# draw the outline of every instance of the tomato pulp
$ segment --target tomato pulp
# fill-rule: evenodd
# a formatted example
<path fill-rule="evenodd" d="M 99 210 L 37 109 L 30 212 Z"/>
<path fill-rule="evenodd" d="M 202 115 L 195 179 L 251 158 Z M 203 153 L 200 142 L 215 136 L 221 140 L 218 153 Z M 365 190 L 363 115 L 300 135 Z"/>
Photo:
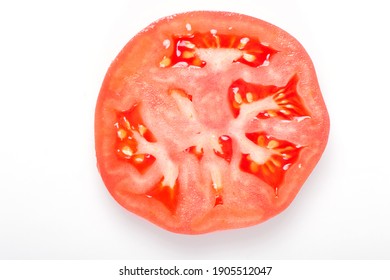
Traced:
<path fill-rule="evenodd" d="M 329 119 L 311 59 L 298 41 L 280 28 L 258 19 L 235 13 L 198 11 L 179 14 L 158 20 L 131 39 L 112 63 L 105 77 L 97 102 L 95 117 L 95 138 L 98 167 L 104 182 L 111 195 L 125 208 L 168 230 L 179 233 L 194 234 L 250 226 L 263 222 L 284 210 L 292 201 L 320 158 L 326 146 L 329 130 Z"/>

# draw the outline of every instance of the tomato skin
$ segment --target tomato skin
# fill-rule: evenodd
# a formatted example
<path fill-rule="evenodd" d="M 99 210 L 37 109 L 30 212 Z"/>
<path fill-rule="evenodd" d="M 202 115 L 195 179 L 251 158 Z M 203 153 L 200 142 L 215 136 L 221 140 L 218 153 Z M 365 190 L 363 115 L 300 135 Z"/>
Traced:
<path fill-rule="evenodd" d="M 275 26 L 255 18 L 235 13 L 201 11 L 180 14 L 158 20 L 131 39 L 115 59 L 108 70 L 100 91 L 95 112 L 95 141 L 98 169 L 109 192 L 124 208 L 172 232 L 187 234 L 198 234 L 221 230 L 246 227 L 261 223 L 278 214 L 288 207 L 318 162 L 326 146 L 329 132 L 329 117 L 321 94 L 313 64 L 301 44 L 289 34 Z M 253 58 L 252 50 L 234 60 L 231 66 L 221 69 L 218 64 L 213 64 L 207 51 L 196 57 L 184 58 L 174 55 L 174 48 L 180 44 L 180 50 L 183 55 L 186 35 L 210 33 L 210 30 L 217 30 L 226 45 L 231 36 L 235 50 L 246 51 L 239 43 L 242 38 L 258 38 L 269 50 L 269 54 Z M 241 140 L 244 136 L 250 141 L 263 133 L 268 136 L 265 146 L 272 140 L 298 146 L 299 152 L 291 153 L 293 161 L 285 160 L 289 167 L 274 173 L 279 177 L 266 180 L 263 173 L 257 176 L 244 169 L 250 169 L 250 161 L 242 161 L 248 143 L 244 145 Z M 240 98 L 245 100 L 238 105 L 228 88 L 241 79 L 252 92 L 258 90 L 262 100 L 267 95 L 260 90 L 272 92 L 284 87 L 291 88 L 289 81 L 296 83 L 291 87 L 299 93 L 293 96 L 288 104 L 296 108 L 293 115 L 278 111 L 260 111 L 251 118 L 243 118 L 245 107 L 240 104 L 256 102 L 244 93 Z M 135 116 L 127 134 L 138 135 L 133 146 L 145 150 L 142 154 L 152 157 L 145 167 L 137 168 L 131 162 L 137 159 L 131 155 L 128 162 L 125 156 L 118 156 L 118 127 L 119 116 L 125 115 L 135 106 L 142 109 Z M 202 142 L 210 131 L 216 135 L 215 140 L 211 146 Z M 215 45 L 215 36 L 208 36 L 205 43 Z M 190 43 L 199 45 L 201 38 L 197 35 Z M 194 117 L 190 110 L 193 105 L 198 116 Z M 218 100 L 219 104 L 209 104 L 211 100 Z M 139 130 L 147 129 L 143 138 Z M 170 171 L 161 172 L 167 166 L 171 166 Z M 237 127 L 243 130 L 240 137 Z M 219 56 L 218 48 L 214 55 Z"/>

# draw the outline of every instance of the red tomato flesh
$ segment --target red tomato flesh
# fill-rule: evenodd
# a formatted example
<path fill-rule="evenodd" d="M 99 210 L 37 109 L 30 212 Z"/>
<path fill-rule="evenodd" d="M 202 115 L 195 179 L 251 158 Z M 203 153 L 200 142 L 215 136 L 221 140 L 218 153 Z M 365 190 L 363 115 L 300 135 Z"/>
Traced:
<path fill-rule="evenodd" d="M 98 167 L 104 182 L 111 195 L 126 209 L 170 231 L 188 234 L 197 234 L 220 230 L 245 227 L 261 223 L 281 212 L 291 203 L 320 158 L 326 146 L 329 130 L 329 117 L 322 97 L 313 65 L 308 55 L 298 41 L 281 29 L 261 20 L 240 14 L 202 11 L 180 14 L 158 20 L 138 34 L 124 47 L 110 67 L 104 80 L 97 103 L 95 117 L 95 138 Z"/>

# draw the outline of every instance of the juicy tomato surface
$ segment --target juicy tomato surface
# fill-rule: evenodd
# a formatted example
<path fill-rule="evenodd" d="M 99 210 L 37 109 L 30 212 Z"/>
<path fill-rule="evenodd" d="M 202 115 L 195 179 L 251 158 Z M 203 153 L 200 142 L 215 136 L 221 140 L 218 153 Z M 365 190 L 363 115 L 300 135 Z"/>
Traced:
<path fill-rule="evenodd" d="M 326 146 L 329 130 L 329 119 L 311 59 L 298 41 L 280 28 L 258 19 L 236 13 L 199 11 L 179 14 L 161 19 L 151 24 L 129 41 L 110 66 L 103 83 L 97 102 L 95 117 L 95 143 L 99 171 L 109 192 L 126 209 L 172 232 L 188 234 L 197 234 L 227 229 L 246 227 L 260 223 L 283 211 L 292 201 L 320 158 Z"/>

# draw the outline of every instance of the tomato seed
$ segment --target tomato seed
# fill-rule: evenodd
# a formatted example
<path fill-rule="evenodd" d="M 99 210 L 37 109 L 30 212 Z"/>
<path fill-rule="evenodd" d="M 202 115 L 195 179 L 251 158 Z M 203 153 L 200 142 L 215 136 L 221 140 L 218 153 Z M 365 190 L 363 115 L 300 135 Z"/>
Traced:
<path fill-rule="evenodd" d="M 127 134 L 127 133 L 124 129 L 119 129 L 117 132 L 118 139 L 119 137 L 121 141 L 122 140 L 126 138 Z"/>
<path fill-rule="evenodd" d="M 269 149 L 273 149 L 279 146 L 279 142 L 275 140 L 271 140 L 268 144 L 267 147 Z"/>
<path fill-rule="evenodd" d="M 237 104 L 242 104 L 242 100 L 243 102 L 241 95 L 238 93 L 234 93 L 234 100 L 235 100 Z"/>
<path fill-rule="evenodd" d="M 128 156 L 133 156 L 133 152 L 129 146 L 124 146 L 124 148 L 123 146 L 121 150 L 122 152 L 122 153 Z"/>
<path fill-rule="evenodd" d="M 182 57 L 186 59 L 192 58 L 196 55 L 194 54 L 196 53 L 188 51 L 184 51 L 182 54 Z"/>
<path fill-rule="evenodd" d="M 246 98 L 249 103 L 253 102 L 254 98 L 253 99 L 253 94 L 251 92 L 247 92 L 246 94 Z"/>
<path fill-rule="evenodd" d="M 246 61 L 251 62 L 255 61 L 256 60 L 256 56 L 252 55 L 253 54 L 244 53 L 243 57 Z"/>
<path fill-rule="evenodd" d="M 165 68 L 163 67 L 168 67 L 171 63 L 171 59 L 165 56 L 164 57 L 160 63 L 160 65 L 159 63 L 160 67 Z"/>
<path fill-rule="evenodd" d="M 270 118 L 271 117 L 276 117 L 277 115 L 277 113 L 273 110 L 268 110 L 267 112 Z"/>
<path fill-rule="evenodd" d="M 144 125 L 140 124 L 138 126 L 138 130 L 141 136 L 145 136 L 144 135 L 147 131 L 147 129 Z"/>

